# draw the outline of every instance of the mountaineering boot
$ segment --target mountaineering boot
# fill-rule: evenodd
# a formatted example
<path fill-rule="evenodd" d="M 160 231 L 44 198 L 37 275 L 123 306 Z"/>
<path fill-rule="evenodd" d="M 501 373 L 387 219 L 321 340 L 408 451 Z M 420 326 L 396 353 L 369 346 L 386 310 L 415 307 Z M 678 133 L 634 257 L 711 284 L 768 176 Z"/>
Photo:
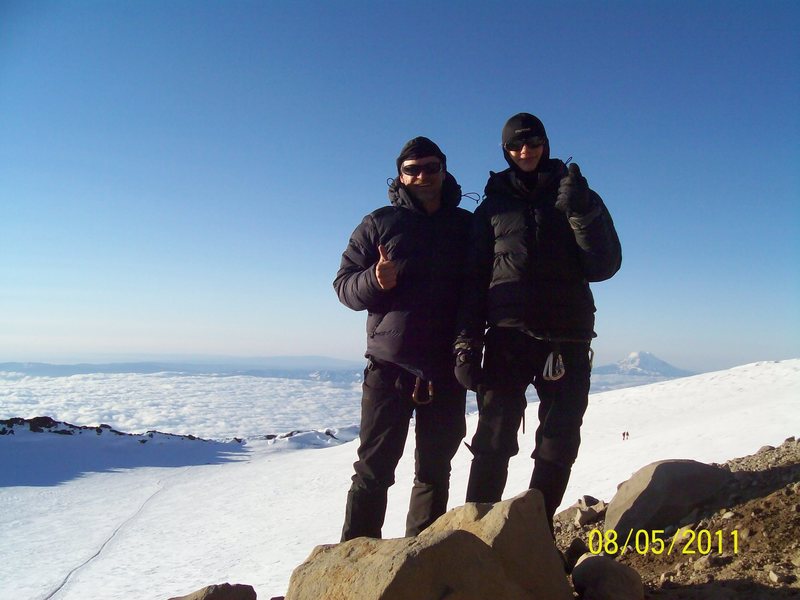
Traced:
<path fill-rule="evenodd" d="M 536 458 L 529 488 L 540 490 L 544 498 L 545 509 L 551 533 L 554 531 L 553 520 L 555 513 L 563 498 L 570 476 L 571 468 L 563 465 Z"/>
<path fill-rule="evenodd" d="M 359 537 L 381 538 L 381 532 L 387 505 L 387 489 L 383 488 L 373 490 L 369 490 L 353 485 L 349 491 L 347 497 L 345 517 L 341 541 L 345 541 Z"/>
<path fill-rule="evenodd" d="M 508 477 L 508 457 L 488 455 L 475 455 L 471 464 L 466 496 L 466 502 L 487 502 L 491 503 L 500 501 Z"/>

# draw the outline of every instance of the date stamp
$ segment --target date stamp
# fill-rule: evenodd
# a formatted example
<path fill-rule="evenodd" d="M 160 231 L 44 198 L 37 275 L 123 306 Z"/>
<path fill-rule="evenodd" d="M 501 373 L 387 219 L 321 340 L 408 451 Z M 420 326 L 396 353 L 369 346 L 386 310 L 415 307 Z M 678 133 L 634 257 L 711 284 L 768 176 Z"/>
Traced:
<path fill-rule="evenodd" d="M 629 550 L 641 555 L 652 554 L 657 555 L 678 553 L 686 555 L 698 555 L 721 554 L 729 550 L 734 554 L 739 554 L 739 538 L 738 531 L 734 529 L 727 533 L 721 530 L 712 531 L 705 529 L 696 530 L 690 529 L 680 530 L 670 538 L 663 530 L 630 530 L 624 540 L 613 530 L 603 531 L 593 528 L 589 533 L 589 549 L 592 554 L 607 554 L 611 555 L 622 554 Z"/>

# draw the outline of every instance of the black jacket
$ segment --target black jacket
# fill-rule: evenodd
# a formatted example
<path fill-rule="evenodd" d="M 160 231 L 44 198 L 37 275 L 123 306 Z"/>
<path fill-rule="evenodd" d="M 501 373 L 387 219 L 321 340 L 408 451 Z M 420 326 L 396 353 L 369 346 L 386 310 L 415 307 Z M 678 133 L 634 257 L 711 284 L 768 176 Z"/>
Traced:
<path fill-rule="evenodd" d="M 460 336 L 479 341 L 488 325 L 525 329 L 540 338 L 590 340 L 593 336 L 595 307 L 589 283 L 609 279 L 621 266 L 621 246 L 610 215 L 599 196 L 590 189 L 591 209 L 584 215 L 567 215 L 555 208 L 560 179 L 566 175 L 566 167 L 559 159 L 548 159 L 540 168 L 536 185 L 525 187 L 512 169 L 490 174 L 484 200 L 475 211 L 468 279 L 459 318 Z"/>
<path fill-rule="evenodd" d="M 453 365 L 452 346 L 456 331 L 456 315 L 462 287 L 472 214 L 458 207 L 461 197 L 461 188 L 449 172 L 443 185 L 441 209 L 430 215 L 417 207 L 405 188 L 396 179 L 389 188 L 390 205 L 370 213 L 354 231 L 342 256 L 341 265 L 333 284 L 340 301 L 353 310 L 368 310 L 366 356 L 398 365 L 426 380 L 451 379 Z M 378 244 L 386 246 L 389 258 L 396 263 L 398 274 L 397 286 L 388 292 L 381 289 L 375 276 L 375 265 L 379 258 Z"/>

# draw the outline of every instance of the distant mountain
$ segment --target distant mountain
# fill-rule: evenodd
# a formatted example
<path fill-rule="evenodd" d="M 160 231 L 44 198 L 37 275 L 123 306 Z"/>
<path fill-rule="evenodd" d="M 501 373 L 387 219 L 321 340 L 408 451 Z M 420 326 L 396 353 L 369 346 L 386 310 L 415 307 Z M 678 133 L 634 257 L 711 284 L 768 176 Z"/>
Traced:
<path fill-rule="evenodd" d="M 628 357 L 613 364 L 593 367 L 591 378 L 591 392 L 595 393 L 624 388 L 649 384 L 692 375 L 696 373 L 677 368 L 647 352 L 640 351 L 631 353 Z"/>
<path fill-rule="evenodd" d="M 238 376 L 325 381 L 335 384 L 353 384 L 362 380 L 364 363 L 318 356 L 286 356 L 281 357 L 247 358 L 212 357 L 178 357 L 149 362 L 135 362 L 60 364 L 17 362 L 0 363 L 0 372 L 20 373 L 31 376 L 61 377 L 96 373 L 111 374 L 148 374 L 165 372 L 189 375 Z M 633 352 L 626 358 L 614 364 L 594 367 L 591 379 L 591 389 L 593 393 L 658 382 L 694 374 L 673 366 L 647 352 Z"/>
<path fill-rule="evenodd" d="M 593 374 L 600 375 L 620 375 L 640 377 L 652 377 L 675 378 L 689 376 L 695 373 L 675 367 L 648 352 L 639 351 L 630 353 L 628 357 L 613 364 L 593 368 Z"/>

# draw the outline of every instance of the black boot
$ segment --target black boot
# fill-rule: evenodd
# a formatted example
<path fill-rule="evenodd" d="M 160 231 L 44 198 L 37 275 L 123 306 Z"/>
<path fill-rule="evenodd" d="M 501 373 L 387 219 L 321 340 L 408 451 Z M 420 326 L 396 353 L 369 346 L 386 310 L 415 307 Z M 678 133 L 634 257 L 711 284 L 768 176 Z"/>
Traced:
<path fill-rule="evenodd" d="M 472 461 L 467 488 L 466 502 L 487 502 L 492 503 L 500 501 L 508 477 L 508 457 L 489 455 L 475 455 Z"/>
<path fill-rule="evenodd" d="M 381 532 L 387 505 L 387 489 L 367 490 L 353 485 L 349 491 L 347 496 L 345 520 L 343 528 L 341 541 L 345 541 L 359 537 L 381 538 Z"/>
<path fill-rule="evenodd" d="M 563 498 L 570 476 L 572 468 L 541 459 L 536 459 L 532 476 L 529 487 L 538 490 L 543 494 L 546 513 L 551 532 L 554 533 L 553 520 L 555 513 Z"/>
<path fill-rule="evenodd" d="M 440 516 L 446 512 L 449 495 L 449 482 L 442 485 L 428 484 L 415 480 L 411 495 L 406 523 L 406 537 L 412 537 L 417 535 L 431 524 Z"/>

